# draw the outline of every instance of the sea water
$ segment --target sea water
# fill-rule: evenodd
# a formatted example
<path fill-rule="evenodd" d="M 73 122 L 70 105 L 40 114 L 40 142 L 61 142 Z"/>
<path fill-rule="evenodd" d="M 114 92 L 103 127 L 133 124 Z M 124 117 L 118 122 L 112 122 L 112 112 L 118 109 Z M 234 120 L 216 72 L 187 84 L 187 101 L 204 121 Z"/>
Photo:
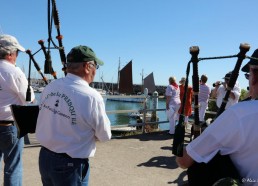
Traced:
<path fill-rule="evenodd" d="M 106 100 L 105 106 L 106 110 L 106 111 L 125 110 L 140 110 L 143 108 L 143 104 L 141 103 L 126 102 L 114 101 Z M 129 114 L 131 113 L 118 113 L 116 114 L 108 114 L 108 118 L 110 119 L 111 123 L 112 126 L 119 125 L 132 124 L 136 123 L 136 119 L 129 117 Z M 166 115 L 165 111 L 157 111 L 157 115 L 159 119 L 159 121 L 167 121 Z M 158 109 L 165 109 L 165 102 L 167 102 L 163 99 L 159 99 L 158 104 Z M 169 123 L 167 122 L 168 123 L 163 123 L 159 125 L 159 128 L 162 130 L 168 130 L 169 128 Z M 39 103 L 40 95 L 40 93 L 35 93 L 37 103 Z"/>

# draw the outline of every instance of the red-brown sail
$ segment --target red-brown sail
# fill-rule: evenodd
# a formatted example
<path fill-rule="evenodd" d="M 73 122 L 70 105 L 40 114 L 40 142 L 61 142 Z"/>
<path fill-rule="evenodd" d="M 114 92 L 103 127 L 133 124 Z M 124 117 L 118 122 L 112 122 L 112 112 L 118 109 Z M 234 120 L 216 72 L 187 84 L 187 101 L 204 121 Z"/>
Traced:
<path fill-rule="evenodd" d="M 152 94 L 155 90 L 156 92 L 156 89 L 154 79 L 153 72 L 151 73 L 146 77 L 144 79 L 144 86 L 143 84 L 144 89 L 146 88 L 148 89 L 148 93 Z"/>
<path fill-rule="evenodd" d="M 132 70 L 132 59 L 124 68 L 120 70 L 120 73 L 119 78 L 120 76 L 119 83 L 119 90 L 118 90 L 121 95 L 121 93 L 128 94 L 132 94 L 133 92 L 133 87 Z"/>

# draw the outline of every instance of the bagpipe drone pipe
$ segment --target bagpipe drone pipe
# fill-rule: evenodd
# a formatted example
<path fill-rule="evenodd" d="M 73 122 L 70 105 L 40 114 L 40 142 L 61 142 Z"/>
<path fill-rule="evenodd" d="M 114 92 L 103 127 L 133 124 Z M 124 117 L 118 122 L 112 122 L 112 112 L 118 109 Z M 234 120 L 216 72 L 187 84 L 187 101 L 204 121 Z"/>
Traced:
<path fill-rule="evenodd" d="M 235 84 L 238 77 L 239 72 L 242 62 L 246 58 L 246 54 L 250 48 L 249 44 L 244 43 L 239 46 L 240 51 L 237 55 L 203 58 L 198 58 L 199 51 L 199 47 L 197 46 L 190 47 L 190 53 L 192 56 L 190 61 L 187 66 L 187 76 L 186 80 L 188 80 L 189 70 L 190 66 L 189 65 L 191 62 L 193 66 L 193 76 L 192 76 L 194 96 L 194 123 L 192 127 L 191 133 L 191 137 L 197 138 L 207 126 L 205 122 L 199 122 L 199 105 L 198 101 L 199 87 L 198 62 L 202 60 L 216 59 L 229 58 L 237 57 L 237 61 L 229 81 L 226 94 L 223 100 L 223 102 L 216 116 L 217 118 L 224 110 L 229 97 L 229 95 Z M 230 158 L 229 155 L 222 155 L 218 152 L 213 159 L 206 163 L 200 163 L 194 162 L 194 164 L 188 168 L 187 172 L 188 178 L 188 182 L 189 186 L 193 186 L 206 185 L 208 186 L 213 184 L 220 179 L 228 177 L 240 180 L 240 177 L 238 172 Z M 183 113 L 180 113 L 181 121 L 179 117 L 178 125 L 176 126 L 172 150 L 173 154 L 179 157 L 183 156 L 184 141 L 185 135 L 185 127 L 183 123 Z M 183 98 L 185 100 L 185 94 Z M 182 104 L 185 104 L 184 100 Z"/>
<path fill-rule="evenodd" d="M 28 49 L 26 52 L 29 56 L 30 60 L 29 61 L 28 85 L 26 96 L 26 101 L 31 102 L 31 63 L 32 61 L 36 69 L 42 78 L 46 85 L 48 84 L 48 79 L 43 75 L 46 74 L 51 74 L 57 80 L 56 72 L 53 70 L 50 49 L 58 49 L 63 67 L 64 74 L 66 75 L 66 57 L 64 47 L 62 42 L 63 36 L 61 35 L 60 28 L 59 14 L 58 13 L 55 0 L 48 0 L 48 45 L 46 48 L 44 45 L 44 41 L 39 39 L 38 44 L 42 47 L 33 54 Z M 24 105 L 26 106 L 18 105 L 10 105 L 12 112 L 18 132 L 18 138 L 22 137 L 29 133 L 35 133 L 36 126 L 39 109 L 39 105 Z M 42 50 L 45 57 L 44 72 L 43 74 L 39 66 L 34 57 L 37 53 Z M 58 40 L 58 47 L 54 42 L 52 38 L 52 25 L 54 19 L 54 21 L 57 32 L 56 40 Z M 52 43 L 53 47 L 50 47 Z"/>

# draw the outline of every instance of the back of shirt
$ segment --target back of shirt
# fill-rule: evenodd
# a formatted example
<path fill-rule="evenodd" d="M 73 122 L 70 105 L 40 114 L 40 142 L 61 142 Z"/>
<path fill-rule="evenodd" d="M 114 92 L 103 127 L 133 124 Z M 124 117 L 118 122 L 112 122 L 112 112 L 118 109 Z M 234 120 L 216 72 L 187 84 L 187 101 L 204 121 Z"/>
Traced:
<path fill-rule="evenodd" d="M 171 96 L 171 98 L 169 104 L 170 105 L 176 105 L 181 103 L 180 98 L 180 90 L 178 86 L 177 88 L 172 85 L 168 85 L 166 89 L 165 95 L 167 96 Z"/>
<path fill-rule="evenodd" d="M 58 153 L 66 153 L 74 158 L 86 158 L 94 156 L 96 148 L 95 142 L 96 138 L 101 141 L 108 141 L 111 137 L 110 122 L 105 112 L 105 105 L 102 97 L 96 90 L 91 88 L 88 83 L 77 76 L 68 73 L 66 77 L 50 83 L 44 90 L 41 97 L 40 110 L 37 122 L 36 132 L 36 136 L 38 140 L 42 145 L 51 150 Z"/>

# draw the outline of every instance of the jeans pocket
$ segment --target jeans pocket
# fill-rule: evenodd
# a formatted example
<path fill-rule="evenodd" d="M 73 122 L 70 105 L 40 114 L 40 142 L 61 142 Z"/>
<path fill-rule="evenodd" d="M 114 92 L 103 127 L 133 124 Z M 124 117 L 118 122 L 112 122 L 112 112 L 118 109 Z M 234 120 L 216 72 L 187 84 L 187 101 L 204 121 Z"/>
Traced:
<path fill-rule="evenodd" d="M 81 181 L 83 181 L 88 172 L 89 167 L 88 160 L 86 163 L 82 163 L 81 166 Z"/>
<path fill-rule="evenodd" d="M 9 148 L 9 147 L 14 145 L 15 141 L 15 136 L 13 131 L 4 131 L 6 132 L 1 132 L 0 135 L 0 145 L 3 151 L 4 150 Z"/>

